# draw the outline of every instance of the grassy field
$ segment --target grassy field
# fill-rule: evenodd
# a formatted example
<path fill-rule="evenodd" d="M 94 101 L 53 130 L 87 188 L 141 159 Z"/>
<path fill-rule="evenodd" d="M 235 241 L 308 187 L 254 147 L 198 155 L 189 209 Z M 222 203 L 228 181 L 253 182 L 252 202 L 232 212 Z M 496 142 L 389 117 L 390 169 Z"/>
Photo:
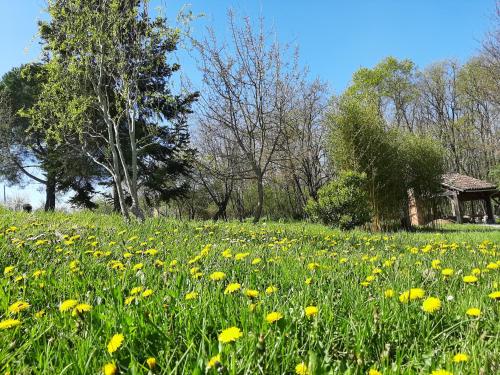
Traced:
<path fill-rule="evenodd" d="M 371 234 L 362 232 L 340 232 L 311 224 L 181 222 L 156 219 L 128 226 L 119 217 L 88 214 L 24 214 L 1 211 L 0 220 L 0 373 L 20 374 L 177 373 L 284 374 L 498 374 L 500 370 L 500 232 L 475 226 L 449 227 L 440 233 Z"/>

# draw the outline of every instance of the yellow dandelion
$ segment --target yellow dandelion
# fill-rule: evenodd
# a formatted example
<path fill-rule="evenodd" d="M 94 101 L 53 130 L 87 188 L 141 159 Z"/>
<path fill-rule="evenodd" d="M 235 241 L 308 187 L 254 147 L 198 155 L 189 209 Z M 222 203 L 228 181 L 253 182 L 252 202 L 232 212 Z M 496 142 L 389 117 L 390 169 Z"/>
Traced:
<path fill-rule="evenodd" d="M 452 375 L 454 374 L 446 370 L 440 369 L 439 369 L 437 370 L 432 371 L 431 375 Z"/>
<path fill-rule="evenodd" d="M 454 274 L 454 270 L 450 268 L 446 268 L 442 270 L 441 273 L 443 276 L 448 277 L 452 276 Z"/>
<path fill-rule="evenodd" d="M 422 309 L 423 311 L 428 313 L 432 313 L 440 309 L 441 307 L 441 302 L 439 298 L 433 297 L 429 297 L 424 301 L 422 305 Z"/>
<path fill-rule="evenodd" d="M 495 291 L 493 292 L 488 295 L 489 297 L 490 298 L 496 300 L 500 300 L 500 291 Z"/>
<path fill-rule="evenodd" d="M 157 362 L 155 358 L 154 357 L 150 357 L 146 360 L 147 366 L 148 364 L 149 369 L 154 369 L 156 366 Z"/>
<path fill-rule="evenodd" d="M 297 364 L 295 368 L 295 373 L 298 375 L 310 375 L 310 373 L 307 366 L 304 362 L 300 362 L 302 363 Z"/>
<path fill-rule="evenodd" d="M 151 289 L 147 289 L 142 293 L 142 297 L 146 298 L 147 297 L 151 296 L 153 294 L 153 290 Z"/>
<path fill-rule="evenodd" d="M 11 314 L 15 314 L 27 309 L 30 307 L 30 304 L 26 302 L 22 301 L 18 301 L 10 305 L 8 309 Z"/>
<path fill-rule="evenodd" d="M 130 296 L 126 298 L 125 301 L 125 305 L 129 305 L 134 301 L 136 300 L 136 296 Z"/>
<path fill-rule="evenodd" d="M 216 367 L 218 367 L 221 362 L 221 358 L 220 354 L 218 354 L 214 356 L 209 360 L 207 367 L 209 369 Z"/>
<path fill-rule="evenodd" d="M 468 355 L 464 353 L 457 353 L 453 358 L 453 362 L 458 363 L 462 362 L 466 362 L 469 361 L 470 358 L 469 355 Z"/>
<path fill-rule="evenodd" d="M 276 322 L 282 319 L 284 315 L 279 312 L 272 312 L 268 314 L 267 314 L 265 318 L 266 321 L 271 324 Z"/>
<path fill-rule="evenodd" d="M 133 270 L 136 271 L 141 270 L 144 266 L 144 264 L 142 263 L 137 263 L 139 264 L 135 264 L 133 267 Z"/>
<path fill-rule="evenodd" d="M 490 262 L 492 263 L 490 263 L 485 267 L 490 270 L 495 270 L 499 268 L 500 266 L 496 263 Z"/>
<path fill-rule="evenodd" d="M 274 293 L 277 292 L 278 288 L 274 286 L 270 286 L 266 288 L 265 293 L 269 295 Z"/>
<path fill-rule="evenodd" d="M 8 319 L 0 321 L 0 330 L 12 328 L 17 326 L 21 325 L 21 321 L 16 319 Z"/>
<path fill-rule="evenodd" d="M 307 306 L 305 309 L 305 313 L 306 317 L 313 317 L 317 315 L 318 313 L 318 308 L 315 306 Z"/>
<path fill-rule="evenodd" d="M 245 295 L 250 298 L 257 298 L 259 295 L 259 291 L 251 289 L 249 289 L 245 291 Z"/>
<path fill-rule="evenodd" d="M 219 281 L 224 279 L 226 275 L 224 274 L 226 273 L 222 272 L 218 271 L 219 272 L 214 272 L 209 276 L 212 281 Z"/>
<path fill-rule="evenodd" d="M 108 352 L 111 354 L 115 352 L 119 349 L 122 344 L 124 340 L 124 335 L 122 334 L 115 334 L 111 339 L 108 344 L 107 347 Z"/>
<path fill-rule="evenodd" d="M 224 292 L 224 294 L 231 294 L 241 289 L 241 284 L 237 283 L 232 283 L 228 284 Z"/>
<path fill-rule="evenodd" d="M 79 303 L 81 304 L 77 304 L 73 310 L 72 315 L 75 316 L 79 315 L 85 312 L 88 312 L 92 310 L 92 306 L 88 304 L 84 303 Z"/>
<path fill-rule="evenodd" d="M 62 302 L 59 307 L 60 312 L 65 312 L 74 308 L 78 303 L 78 301 L 74 299 L 69 299 Z"/>
<path fill-rule="evenodd" d="M 473 317 L 479 317 L 481 313 L 481 311 L 480 309 L 475 307 L 472 307 L 466 310 L 466 315 Z"/>
<path fill-rule="evenodd" d="M 413 288 L 409 290 L 402 293 L 399 297 L 400 302 L 405 303 L 409 302 L 410 301 L 423 298 L 425 296 L 425 292 L 423 289 L 419 288 Z"/>
<path fill-rule="evenodd" d="M 468 283 L 475 283 L 479 280 L 478 279 L 476 276 L 472 275 L 467 275 L 463 277 L 463 282 Z"/>
<path fill-rule="evenodd" d="M 381 375 L 383 374 L 379 371 L 375 369 L 370 369 L 368 373 L 368 375 Z"/>
<path fill-rule="evenodd" d="M 250 253 L 239 253 L 234 256 L 235 261 L 236 260 L 242 260 L 246 258 L 246 257 L 250 255 Z"/>
<path fill-rule="evenodd" d="M 218 339 L 221 343 L 225 344 L 226 343 L 234 342 L 239 338 L 243 336 L 243 334 L 239 328 L 234 326 L 224 330 L 219 334 Z"/>
<path fill-rule="evenodd" d="M 104 365 L 103 370 L 103 374 L 106 375 L 113 375 L 117 374 L 118 370 L 117 366 L 113 363 L 108 363 Z"/>
<path fill-rule="evenodd" d="M 440 269 L 441 267 L 441 261 L 438 259 L 431 261 L 431 267 L 434 269 Z"/>
<path fill-rule="evenodd" d="M 388 298 L 392 298 L 394 295 L 395 294 L 393 289 L 388 289 L 384 291 L 384 297 Z"/>
<path fill-rule="evenodd" d="M 185 295 L 185 300 L 192 300 L 197 298 L 198 297 L 198 293 L 194 291 L 190 292 Z"/>
<path fill-rule="evenodd" d="M 256 265 L 260 263 L 262 260 L 261 258 L 257 258 L 253 259 L 251 263 L 252 265 Z"/>

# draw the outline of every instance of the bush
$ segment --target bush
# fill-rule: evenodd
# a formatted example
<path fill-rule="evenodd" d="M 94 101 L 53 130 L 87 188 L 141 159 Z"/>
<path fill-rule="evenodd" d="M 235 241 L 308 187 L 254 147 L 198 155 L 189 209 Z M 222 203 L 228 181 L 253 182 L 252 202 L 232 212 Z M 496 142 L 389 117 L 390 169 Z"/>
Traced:
<path fill-rule="evenodd" d="M 366 181 L 366 175 L 351 171 L 341 172 L 339 177 L 322 187 L 319 191 L 317 201 L 309 200 L 305 210 L 313 220 L 321 220 L 324 224 L 334 226 L 344 230 L 353 229 L 354 227 L 362 225 L 370 221 L 371 215 L 368 199 L 364 189 Z"/>

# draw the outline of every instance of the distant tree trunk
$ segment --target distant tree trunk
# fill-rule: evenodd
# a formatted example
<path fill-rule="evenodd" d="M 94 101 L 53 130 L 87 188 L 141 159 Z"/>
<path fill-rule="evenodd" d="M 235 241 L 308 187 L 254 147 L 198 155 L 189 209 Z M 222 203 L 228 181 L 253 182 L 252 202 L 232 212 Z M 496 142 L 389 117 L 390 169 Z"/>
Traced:
<path fill-rule="evenodd" d="M 53 211 L 55 210 L 56 198 L 56 179 L 52 172 L 48 172 L 46 184 L 46 195 L 45 208 L 44 206 L 45 211 Z"/>
<path fill-rule="evenodd" d="M 115 183 L 113 183 L 113 212 L 118 213 L 122 212 L 121 211 L 120 202 L 118 194 L 118 191 Z"/>
<path fill-rule="evenodd" d="M 258 199 L 257 205 L 255 210 L 253 222 L 256 223 L 259 221 L 262 215 L 264 198 L 264 194 L 263 177 L 261 174 L 257 179 Z"/>

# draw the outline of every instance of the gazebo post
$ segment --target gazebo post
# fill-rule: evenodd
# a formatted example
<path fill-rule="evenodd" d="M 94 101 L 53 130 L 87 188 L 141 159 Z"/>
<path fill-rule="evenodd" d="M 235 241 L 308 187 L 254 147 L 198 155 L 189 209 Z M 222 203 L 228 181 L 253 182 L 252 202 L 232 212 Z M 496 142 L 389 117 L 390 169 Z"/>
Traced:
<path fill-rule="evenodd" d="M 452 201 L 455 217 L 456 215 L 456 222 L 460 224 L 462 223 L 462 217 L 460 209 L 460 206 L 457 192 L 454 192 L 452 197 Z"/>
<path fill-rule="evenodd" d="M 489 224 L 493 224 L 495 223 L 491 198 L 489 195 L 488 197 L 484 199 L 486 209 L 487 219 L 487 223 Z"/>

